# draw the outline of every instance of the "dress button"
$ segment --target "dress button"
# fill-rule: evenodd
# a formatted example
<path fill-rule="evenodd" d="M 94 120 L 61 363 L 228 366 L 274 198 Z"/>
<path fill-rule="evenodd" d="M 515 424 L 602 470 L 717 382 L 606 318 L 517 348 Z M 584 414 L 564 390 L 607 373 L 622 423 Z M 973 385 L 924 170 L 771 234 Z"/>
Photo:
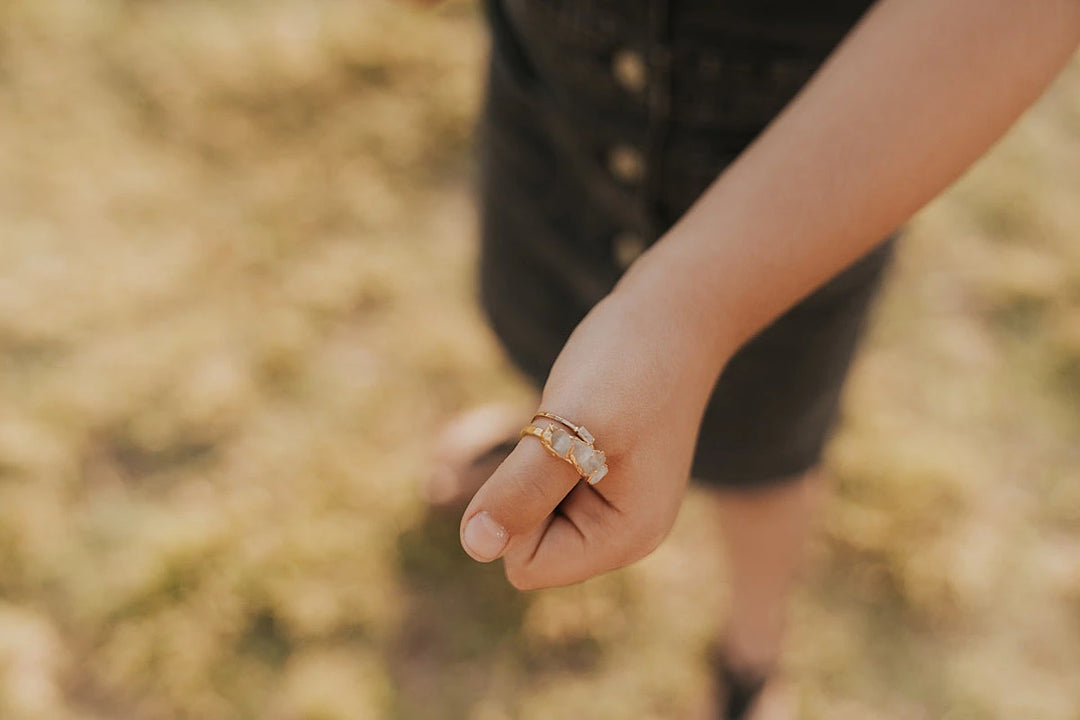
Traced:
<path fill-rule="evenodd" d="M 622 182 L 630 184 L 639 182 L 643 179 L 645 171 L 645 163 L 641 152 L 634 148 L 626 145 L 617 145 L 610 150 L 608 156 L 608 166 L 612 175 Z"/>
<path fill-rule="evenodd" d="M 612 249 L 614 258 L 619 268 L 625 270 L 645 251 L 645 243 L 641 236 L 632 232 L 622 232 L 615 236 L 612 243 Z"/>
<path fill-rule="evenodd" d="M 623 88 L 631 92 L 640 93 L 646 88 L 648 80 L 648 72 L 645 60 L 641 53 L 630 50 L 619 50 L 612 56 L 612 71 L 615 78 Z"/>

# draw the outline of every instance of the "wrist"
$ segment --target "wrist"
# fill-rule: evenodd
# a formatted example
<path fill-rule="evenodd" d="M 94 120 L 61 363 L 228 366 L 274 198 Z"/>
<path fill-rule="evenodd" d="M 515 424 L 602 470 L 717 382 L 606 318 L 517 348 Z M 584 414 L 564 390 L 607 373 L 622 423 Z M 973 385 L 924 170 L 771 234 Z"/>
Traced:
<path fill-rule="evenodd" d="M 684 372 L 712 387 L 724 366 L 741 344 L 740 325 L 736 309 L 720 299 L 713 288 L 708 267 L 709 259 L 668 235 L 640 257 L 620 279 L 606 300 L 633 319 L 634 328 L 660 339 L 670 351 L 680 353 L 685 363 Z"/>

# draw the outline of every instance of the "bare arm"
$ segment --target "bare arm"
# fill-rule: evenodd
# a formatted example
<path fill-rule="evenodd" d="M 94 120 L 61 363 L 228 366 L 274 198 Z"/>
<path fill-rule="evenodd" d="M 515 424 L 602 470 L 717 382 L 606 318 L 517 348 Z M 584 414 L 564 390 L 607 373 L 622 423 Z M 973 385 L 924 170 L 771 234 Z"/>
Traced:
<path fill-rule="evenodd" d="M 648 284 L 647 294 L 677 297 L 676 304 L 695 311 L 714 345 L 710 372 L 717 373 L 733 348 L 880 241 L 958 177 L 1004 133 L 1064 66 L 1080 41 L 1080 0 L 880 0 L 791 104 L 747 151 L 722 175 L 668 235 L 625 276 L 621 290 Z M 717 317 L 727 318 L 725 332 L 717 334 Z M 670 278 L 684 278 L 677 288 Z"/>

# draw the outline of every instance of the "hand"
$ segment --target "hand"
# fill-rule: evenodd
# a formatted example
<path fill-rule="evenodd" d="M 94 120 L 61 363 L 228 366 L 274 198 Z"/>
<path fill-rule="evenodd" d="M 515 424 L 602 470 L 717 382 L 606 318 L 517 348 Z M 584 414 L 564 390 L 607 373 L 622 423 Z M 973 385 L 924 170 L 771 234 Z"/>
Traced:
<path fill-rule="evenodd" d="M 463 515 L 461 529 L 462 545 L 474 559 L 487 562 L 502 556 L 508 581 L 521 590 L 572 584 L 639 560 L 657 547 L 672 527 L 686 488 L 695 443 L 704 407 L 716 378 L 715 359 L 706 357 L 706 345 L 678 309 L 639 285 L 633 290 L 617 290 L 596 305 L 571 335 L 555 363 L 543 391 L 540 408 L 585 426 L 596 438 L 596 447 L 605 452 L 610 472 L 595 486 L 588 485 L 570 464 L 549 454 L 537 438 L 526 435 L 476 494 Z"/>

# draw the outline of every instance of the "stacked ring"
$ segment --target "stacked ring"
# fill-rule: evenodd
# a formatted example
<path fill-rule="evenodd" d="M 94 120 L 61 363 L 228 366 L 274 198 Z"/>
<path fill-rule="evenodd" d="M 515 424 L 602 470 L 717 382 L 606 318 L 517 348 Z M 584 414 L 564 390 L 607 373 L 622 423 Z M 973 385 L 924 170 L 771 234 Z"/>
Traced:
<path fill-rule="evenodd" d="M 594 446 L 595 439 L 585 428 L 551 413 L 541 412 L 533 416 L 552 419 L 573 430 L 573 435 L 554 423 L 548 423 L 543 427 L 531 423 L 522 429 L 520 436 L 531 435 L 538 438 L 549 453 L 571 464 L 590 485 L 595 485 L 608 473 L 604 452 Z"/>

